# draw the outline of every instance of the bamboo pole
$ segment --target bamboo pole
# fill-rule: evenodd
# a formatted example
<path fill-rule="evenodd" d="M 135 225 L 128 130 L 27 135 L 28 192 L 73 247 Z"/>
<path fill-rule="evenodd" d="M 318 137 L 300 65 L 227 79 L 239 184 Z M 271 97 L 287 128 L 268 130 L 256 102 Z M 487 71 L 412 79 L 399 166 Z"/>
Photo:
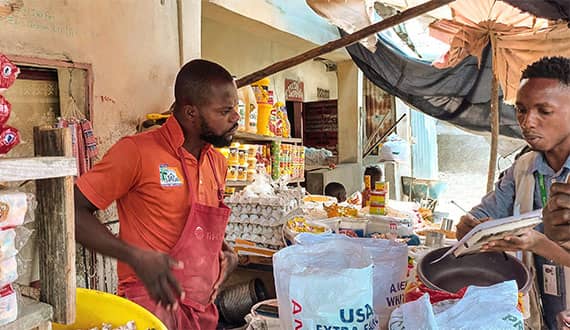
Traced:
<path fill-rule="evenodd" d="M 355 43 L 371 35 L 402 23 L 408 20 L 424 14 L 455 1 L 456 0 L 432 0 L 415 7 L 410 8 L 402 12 L 350 34 L 321 46 L 312 49 L 303 53 L 268 66 L 262 69 L 247 75 L 237 80 L 236 83 L 238 88 L 248 85 L 263 78 L 287 69 L 322 55 Z"/>
<path fill-rule="evenodd" d="M 499 87 L 499 83 L 497 77 L 493 72 L 492 82 L 491 99 L 491 114 L 490 118 L 491 124 L 491 146 L 489 164 L 487 186 L 487 192 L 493 191 L 494 187 L 495 175 L 497 163 L 498 146 L 499 134 L 499 122 L 500 118 L 499 113 L 499 95 L 498 91 Z"/>

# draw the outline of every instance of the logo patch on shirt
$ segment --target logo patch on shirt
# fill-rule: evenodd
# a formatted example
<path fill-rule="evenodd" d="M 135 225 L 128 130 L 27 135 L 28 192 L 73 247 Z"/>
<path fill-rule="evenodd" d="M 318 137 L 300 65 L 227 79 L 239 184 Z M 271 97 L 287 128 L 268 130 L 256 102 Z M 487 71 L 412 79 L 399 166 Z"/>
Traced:
<path fill-rule="evenodd" d="M 170 167 L 166 164 L 161 164 L 159 167 L 160 180 L 161 186 L 166 187 L 177 187 L 182 185 L 184 181 L 177 167 Z"/>

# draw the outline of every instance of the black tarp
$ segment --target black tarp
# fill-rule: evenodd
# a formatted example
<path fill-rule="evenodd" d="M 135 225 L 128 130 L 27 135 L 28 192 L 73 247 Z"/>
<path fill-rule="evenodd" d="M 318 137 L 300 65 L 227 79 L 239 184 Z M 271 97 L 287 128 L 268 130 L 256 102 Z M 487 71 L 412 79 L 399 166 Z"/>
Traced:
<path fill-rule="evenodd" d="M 374 54 L 359 43 L 348 46 L 347 50 L 354 61 L 368 79 L 387 92 L 391 93 L 418 110 L 438 119 L 443 120 L 467 129 L 481 132 L 485 131 L 490 132 L 490 111 L 492 68 L 492 60 L 489 46 L 484 52 L 480 68 L 477 58 L 470 56 L 453 68 L 437 69 L 428 62 L 409 57 L 392 45 L 388 39 L 379 34 L 377 48 Z M 500 134 L 507 136 L 521 138 L 520 130 L 516 120 L 513 106 L 502 103 L 502 92 L 500 98 Z M 342 36 L 347 34 L 341 31 Z"/>
<path fill-rule="evenodd" d="M 563 19 L 570 22 L 570 0 L 502 0 L 522 10 L 530 13 L 535 16 L 554 20 Z"/>

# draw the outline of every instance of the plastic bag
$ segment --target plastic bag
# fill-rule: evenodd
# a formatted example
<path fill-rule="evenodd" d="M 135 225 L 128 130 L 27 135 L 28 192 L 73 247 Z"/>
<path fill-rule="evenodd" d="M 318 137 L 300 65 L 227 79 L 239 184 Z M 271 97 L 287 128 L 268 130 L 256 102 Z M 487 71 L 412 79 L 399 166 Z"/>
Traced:
<path fill-rule="evenodd" d="M 372 289 L 373 285 L 373 273 L 372 258 L 362 245 L 350 240 L 331 239 L 307 246 L 301 245 L 296 245 L 283 249 L 274 255 L 275 282 L 280 309 L 279 317 L 282 329 L 339 329 L 370 330 L 377 329 L 377 320 L 372 307 L 373 303 Z"/>
<path fill-rule="evenodd" d="M 22 226 L 11 229 L 0 230 L 0 260 L 2 260 L 15 256 L 25 245 L 31 236 L 33 231 L 23 226 Z"/>
<path fill-rule="evenodd" d="M 488 287 L 482 287 L 472 286 L 468 287 L 463 298 L 459 300 L 446 300 L 431 306 L 428 293 L 417 300 L 403 305 L 393 311 L 390 321 L 390 330 L 415 329 L 524 329 L 523 316 L 517 308 L 518 300 L 518 288 L 515 281 L 507 281 Z"/>
<path fill-rule="evenodd" d="M 405 244 L 383 239 L 378 239 L 362 238 L 354 239 L 341 235 L 316 235 L 304 233 L 295 237 L 298 244 L 309 246 L 321 243 L 327 240 L 333 240 L 350 241 L 360 245 L 370 254 L 374 266 L 373 277 L 373 303 L 374 309 L 379 321 L 380 328 L 387 329 L 391 312 L 404 302 L 404 296 L 407 283 L 406 279 L 408 264 L 408 248 Z"/>
<path fill-rule="evenodd" d="M 18 251 L 16 249 L 16 231 L 13 229 L 9 229 L 5 230 L 0 230 L 0 260 L 3 260 L 12 257 L 16 255 Z"/>
<path fill-rule="evenodd" d="M 410 163 L 410 147 L 409 143 L 395 134 L 388 137 L 387 142 L 383 144 L 380 153 L 380 162 L 385 161 L 394 161 L 402 163 Z"/>
<path fill-rule="evenodd" d="M 0 229 L 8 228 L 23 225 L 26 221 L 26 217 L 32 217 L 32 212 L 28 212 L 28 206 L 32 206 L 31 209 L 35 208 L 34 205 L 29 205 L 28 201 L 33 202 L 33 195 L 20 192 L 2 192 L 0 195 Z"/>
<path fill-rule="evenodd" d="M 7 285 L 0 288 L 0 326 L 13 322 L 17 319 L 18 313 L 17 295 L 15 291 L 11 285 Z"/>
<path fill-rule="evenodd" d="M 14 256 L 0 261 L 0 287 L 3 287 L 9 284 L 15 282 L 18 277 L 18 266 L 16 256 Z"/>

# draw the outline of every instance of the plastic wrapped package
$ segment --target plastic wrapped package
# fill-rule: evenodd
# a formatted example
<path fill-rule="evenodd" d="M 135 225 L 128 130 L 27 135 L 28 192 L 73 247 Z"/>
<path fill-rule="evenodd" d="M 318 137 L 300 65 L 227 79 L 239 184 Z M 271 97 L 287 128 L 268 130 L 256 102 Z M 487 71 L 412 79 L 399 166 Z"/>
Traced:
<path fill-rule="evenodd" d="M 16 256 L 13 256 L 0 261 L 0 287 L 3 287 L 17 280 L 18 276 L 18 265 L 17 261 Z"/>
<path fill-rule="evenodd" d="M 408 248 L 405 244 L 383 239 L 359 238 L 350 238 L 344 235 L 336 235 L 332 234 L 324 235 L 318 235 L 307 233 L 300 233 L 295 239 L 297 244 L 308 246 L 321 246 L 322 243 L 328 241 L 345 241 L 352 242 L 361 246 L 364 250 L 370 254 L 374 267 L 373 275 L 374 283 L 373 293 L 374 311 L 378 317 L 379 323 L 381 329 L 387 329 L 390 315 L 394 309 L 401 305 L 404 301 L 405 290 L 407 283 Z"/>
<path fill-rule="evenodd" d="M 36 204 L 35 200 L 32 194 L 28 194 L 21 192 L 4 192 L 0 194 L 0 229 L 8 228 L 18 226 L 28 222 L 33 221 L 33 215 Z"/>
<path fill-rule="evenodd" d="M 0 96 L 0 126 L 2 126 L 6 124 L 10 116 L 11 112 L 11 105 L 1 94 Z"/>
<path fill-rule="evenodd" d="M 390 321 L 390 330 L 417 329 L 524 329 L 524 324 L 522 314 L 517 308 L 518 302 L 518 288 L 515 281 L 507 281 L 486 287 L 469 286 L 462 299 L 456 300 L 443 301 L 432 305 L 428 294 L 424 294 L 420 299 L 404 304 L 393 311 Z"/>
<path fill-rule="evenodd" d="M 373 271 L 372 258 L 363 246 L 353 241 L 340 239 L 324 240 L 311 246 L 295 245 L 286 248 L 275 254 L 273 258 L 276 289 L 280 308 L 279 315 L 282 329 L 332 329 L 371 330 L 377 329 L 378 324 L 373 308 Z"/>
<path fill-rule="evenodd" d="M 17 294 L 11 285 L 9 284 L 4 286 L 0 286 L 0 326 L 10 323 L 16 320 L 18 315 L 18 311 Z"/>
<path fill-rule="evenodd" d="M 0 260 L 3 260 L 12 257 L 16 255 L 18 251 L 16 249 L 16 231 L 13 229 L 8 229 L 4 230 L 0 230 Z"/>

